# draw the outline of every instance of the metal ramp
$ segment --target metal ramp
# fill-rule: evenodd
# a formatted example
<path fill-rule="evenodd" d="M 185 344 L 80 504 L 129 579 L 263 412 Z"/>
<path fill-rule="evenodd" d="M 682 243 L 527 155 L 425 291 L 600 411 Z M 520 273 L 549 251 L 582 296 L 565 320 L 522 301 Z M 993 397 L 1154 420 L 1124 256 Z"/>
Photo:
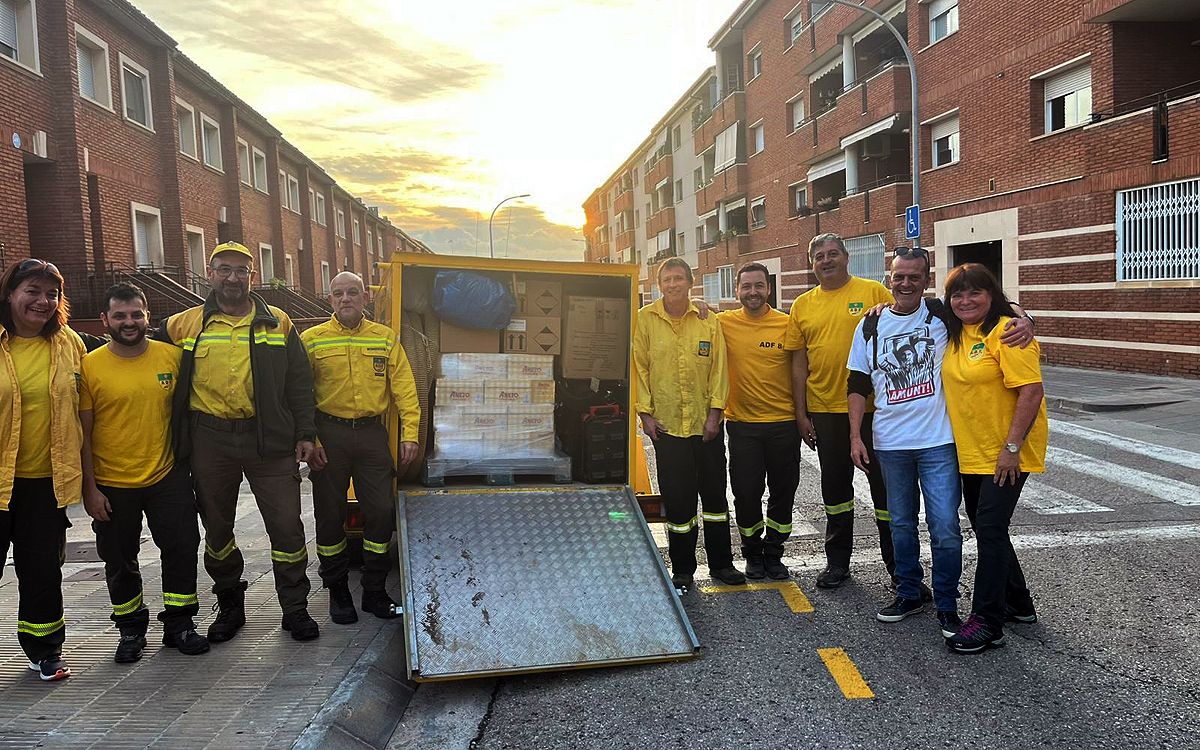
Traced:
<path fill-rule="evenodd" d="M 697 656 L 699 645 L 630 487 L 573 486 L 402 491 L 397 506 L 409 675 L 418 682 L 685 659 Z"/>

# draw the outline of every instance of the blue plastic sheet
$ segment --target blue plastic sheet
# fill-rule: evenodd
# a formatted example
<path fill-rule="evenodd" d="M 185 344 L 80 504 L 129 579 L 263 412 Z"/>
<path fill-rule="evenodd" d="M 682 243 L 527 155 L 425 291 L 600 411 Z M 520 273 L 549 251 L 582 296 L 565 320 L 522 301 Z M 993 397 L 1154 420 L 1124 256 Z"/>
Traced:
<path fill-rule="evenodd" d="M 441 319 L 458 326 L 477 329 L 498 330 L 503 329 L 509 324 L 516 309 L 516 301 L 506 285 L 485 275 L 466 271 L 440 271 L 436 274 L 432 304 L 435 312 Z"/>

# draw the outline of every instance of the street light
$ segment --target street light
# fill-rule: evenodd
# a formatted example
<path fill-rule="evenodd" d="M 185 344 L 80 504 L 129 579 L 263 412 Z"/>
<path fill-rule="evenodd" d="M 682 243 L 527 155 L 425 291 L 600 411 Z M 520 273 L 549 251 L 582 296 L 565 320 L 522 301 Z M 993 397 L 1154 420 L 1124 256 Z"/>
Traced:
<path fill-rule="evenodd" d="M 507 197 L 501 200 L 493 209 L 489 218 L 489 251 L 490 257 L 494 259 L 494 251 L 493 228 L 492 221 L 497 210 L 505 203 L 512 200 L 528 197 L 531 194 L 521 194 Z"/>

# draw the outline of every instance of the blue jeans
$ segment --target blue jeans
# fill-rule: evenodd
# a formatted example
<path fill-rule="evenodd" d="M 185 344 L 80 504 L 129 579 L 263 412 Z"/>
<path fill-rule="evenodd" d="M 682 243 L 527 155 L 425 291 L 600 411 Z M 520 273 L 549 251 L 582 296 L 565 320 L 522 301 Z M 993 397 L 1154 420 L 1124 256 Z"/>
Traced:
<path fill-rule="evenodd" d="M 887 489 L 893 544 L 895 549 L 897 594 L 907 599 L 920 600 L 920 585 L 924 575 L 920 560 L 920 547 L 917 524 L 920 496 L 924 495 L 926 516 L 932 551 L 932 586 L 938 611 L 956 610 L 962 566 L 962 540 L 958 514 L 961 492 L 956 449 L 954 443 L 930 448 L 907 450 L 876 450 L 875 454 L 883 473 Z"/>

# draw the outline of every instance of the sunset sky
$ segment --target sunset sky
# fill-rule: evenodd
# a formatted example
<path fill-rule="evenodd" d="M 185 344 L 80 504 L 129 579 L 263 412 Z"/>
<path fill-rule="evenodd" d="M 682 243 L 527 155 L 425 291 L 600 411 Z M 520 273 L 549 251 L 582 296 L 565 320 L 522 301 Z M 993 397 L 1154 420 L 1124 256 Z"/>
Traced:
<path fill-rule="evenodd" d="M 574 259 L 582 258 L 582 202 L 649 133 L 651 127 L 714 59 L 706 41 L 737 6 L 737 0 L 443 0 L 311 0 L 306 3 L 250 3 L 243 0 L 133 0 L 138 7 L 178 41 L 181 50 L 272 121 L 288 139 L 326 169 L 344 186 L 441 253 L 487 254 L 487 218 L 493 206 L 507 195 L 531 193 L 526 200 L 507 204 L 495 221 L 497 255 Z"/>

